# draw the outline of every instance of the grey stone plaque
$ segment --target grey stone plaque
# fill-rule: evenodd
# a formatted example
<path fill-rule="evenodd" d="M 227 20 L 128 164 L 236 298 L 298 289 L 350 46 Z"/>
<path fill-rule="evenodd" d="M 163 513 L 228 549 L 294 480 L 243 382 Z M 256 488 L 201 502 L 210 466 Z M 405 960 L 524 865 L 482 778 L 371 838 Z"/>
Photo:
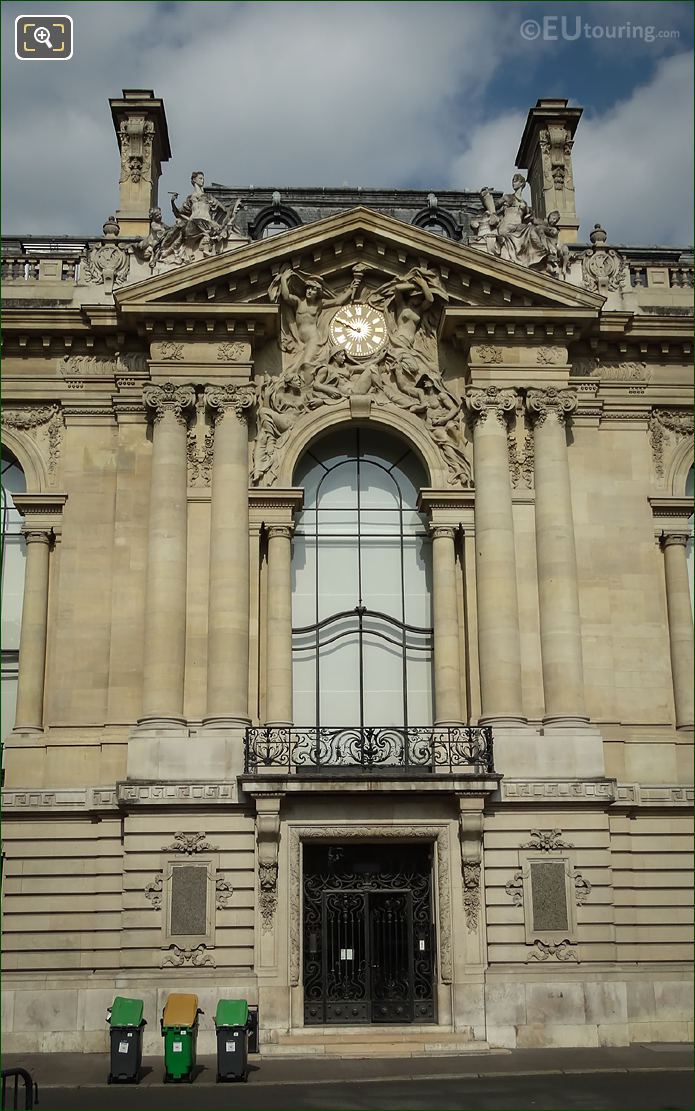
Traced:
<path fill-rule="evenodd" d="M 534 862 L 530 863 L 533 919 L 533 931 L 560 931 L 569 929 L 565 872 L 566 864 L 563 860 Z"/>
<path fill-rule="evenodd" d="M 171 891 L 170 932 L 171 936 L 188 935 L 205 935 L 207 931 L 207 910 L 208 870 L 206 865 L 185 864 L 173 866 L 171 874 Z"/>

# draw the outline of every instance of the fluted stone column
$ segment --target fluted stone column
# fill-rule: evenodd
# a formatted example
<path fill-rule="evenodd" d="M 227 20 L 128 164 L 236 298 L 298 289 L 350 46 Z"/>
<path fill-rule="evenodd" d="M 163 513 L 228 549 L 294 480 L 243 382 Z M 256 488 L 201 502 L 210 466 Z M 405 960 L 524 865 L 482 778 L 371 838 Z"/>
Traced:
<path fill-rule="evenodd" d="M 457 602 L 455 553 L 454 546 L 455 530 L 451 527 L 436 526 L 432 529 L 433 571 L 434 678 L 435 710 L 435 723 L 439 725 L 462 724 L 461 673 Z"/>
<path fill-rule="evenodd" d="M 527 407 L 534 424 L 535 519 L 542 667 L 545 704 L 544 724 L 573 725 L 586 723 L 581 635 L 576 558 L 565 425 L 566 419 L 576 409 L 577 399 L 571 391 L 549 388 L 545 390 L 530 389 L 527 395 Z"/>
<path fill-rule="evenodd" d="M 250 388 L 224 385 L 209 388 L 205 395 L 206 406 L 216 414 L 212 471 L 208 625 L 207 702 L 205 721 L 206 725 L 248 724 L 249 603 L 248 427 L 247 414 L 253 402 L 253 392 Z"/>
<path fill-rule="evenodd" d="M 266 725 L 286 725 L 292 724 L 292 642 L 291 615 L 291 542 L 292 528 L 288 525 L 271 525 L 268 530 L 267 619 L 267 638 Z"/>
<path fill-rule="evenodd" d="M 187 566 L 187 411 L 195 405 L 195 392 L 192 386 L 167 383 L 162 386 L 147 386 L 143 394 L 145 405 L 154 413 L 145 609 L 142 724 L 165 726 L 183 723 Z"/>
<path fill-rule="evenodd" d="M 517 397 L 514 390 L 491 387 L 469 390 L 466 401 L 473 420 L 475 494 L 475 538 L 479 660 L 481 691 L 481 721 L 485 723 L 517 725 L 525 722 L 523 711 L 520 638 L 511 488 L 507 436 L 509 415 L 516 411 Z"/>
<path fill-rule="evenodd" d="M 663 533 L 661 542 L 664 558 L 670 653 L 677 730 L 692 730 L 694 725 L 693 684 L 694 661 L 693 656 L 693 625 L 686 558 L 686 548 L 690 535 L 686 532 Z"/>
<path fill-rule="evenodd" d="M 47 633 L 49 572 L 49 559 L 51 539 L 50 531 L 23 526 L 26 545 L 26 562 L 20 639 L 15 731 L 36 733 L 43 731 L 43 711 Z"/>

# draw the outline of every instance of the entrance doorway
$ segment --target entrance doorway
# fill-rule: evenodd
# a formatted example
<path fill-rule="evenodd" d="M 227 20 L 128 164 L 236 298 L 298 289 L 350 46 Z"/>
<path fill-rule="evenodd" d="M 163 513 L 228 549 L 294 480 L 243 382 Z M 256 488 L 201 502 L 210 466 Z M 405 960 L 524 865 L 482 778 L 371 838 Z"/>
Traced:
<path fill-rule="evenodd" d="M 305 843 L 303 884 L 304 904 L 303 935 L 304 949 L 304 1024 L 344 1024 L 434 1022 L 435 935 L 432 908 L 432 847 L 421 843 L 384 846 L 371 843 L 326 845 Z"/>

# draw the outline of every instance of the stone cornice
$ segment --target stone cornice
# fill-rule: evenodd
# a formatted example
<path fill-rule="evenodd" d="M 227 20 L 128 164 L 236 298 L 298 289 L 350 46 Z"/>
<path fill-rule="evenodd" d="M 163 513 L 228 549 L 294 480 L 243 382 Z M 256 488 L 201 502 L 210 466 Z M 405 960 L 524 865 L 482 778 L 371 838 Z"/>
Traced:
<path fill-rule="evenodd" d="M 249 499 L 249 517 L 251 526 L 259 526 L 263 523 L 267 526 L 292 526 L 294 514 L 300 511 L 303 505 L 304 497 L 304 489 L 282 488 L 274 488 L 251 488 L 248 493 Z"/>
<path fill-rule="evenodd" d="M 25 519 L 24 529 L 47 531 L 61 523 L 64 505 L 68 499 L 68 494 L 52 493 L 18 493 L 13 496 L 15 506 Z"/>
<path fill-rule="evenodd" d="M 146 280 L 134 286 L 116 291 L 115 300 L 120 309 L 135 302 L 155 303 L 196 286 L 216 285 L 230 274 L 257 269 L 267 269 L 316 248 L 328 250 L 333 241 L 370 235 L 395 248 L 435 264 L 442 264 L 469 271 L 482 278 L 489 278 L 492 284 L 509 286 L 526 295 L 536 295 L 542 302 L 566 306 L 585 306 L 596 312 L 605 299 L 580 288 L 454 242 L 432 237 L 431 233 L 362 206 L 349 211 L 289 230 L 281 236 L 253 242 L 237 249 Z"/>

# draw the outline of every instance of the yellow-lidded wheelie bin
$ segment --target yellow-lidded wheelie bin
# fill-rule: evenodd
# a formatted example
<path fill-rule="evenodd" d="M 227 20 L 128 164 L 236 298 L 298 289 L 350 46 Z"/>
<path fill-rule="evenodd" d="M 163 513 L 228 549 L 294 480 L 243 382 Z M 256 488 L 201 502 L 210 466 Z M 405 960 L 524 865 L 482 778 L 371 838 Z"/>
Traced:
<path fill-rule="evenodd" d="M 249 1015 L 247 1000 L 237 1000 L 219 999 L 217 1006 L 215 1020 L 217 1039 L 217 1082 L 231 1080 L 247 1082 L 248 1077 L 248 1049 Z"/>
<path fill-rule="evenodd" d="M 142 1047 L 143 1029 L 146 1023 L 143 1017 L 144 1005 L 143 1000 L 121 997 L 115 997 L 107 1013 L 107 1020 L 110 1026 L 110 1068 L 107 1083 L 111 1084 L 116 1082 L 137 1083 L 142 1063 Z"/>
<path fill-rule="evenodd" d="M 168 996 L 161 1021 L 161 1031 L 164 1038 L 164 1082 L 181 1081 L 192 1083 L 196 1059 L 196 1050 L 198 1027 L 198 1015 L 203 1013 L 198 1007 L 198 997 L 193 994 L 173 993 Z"/>

